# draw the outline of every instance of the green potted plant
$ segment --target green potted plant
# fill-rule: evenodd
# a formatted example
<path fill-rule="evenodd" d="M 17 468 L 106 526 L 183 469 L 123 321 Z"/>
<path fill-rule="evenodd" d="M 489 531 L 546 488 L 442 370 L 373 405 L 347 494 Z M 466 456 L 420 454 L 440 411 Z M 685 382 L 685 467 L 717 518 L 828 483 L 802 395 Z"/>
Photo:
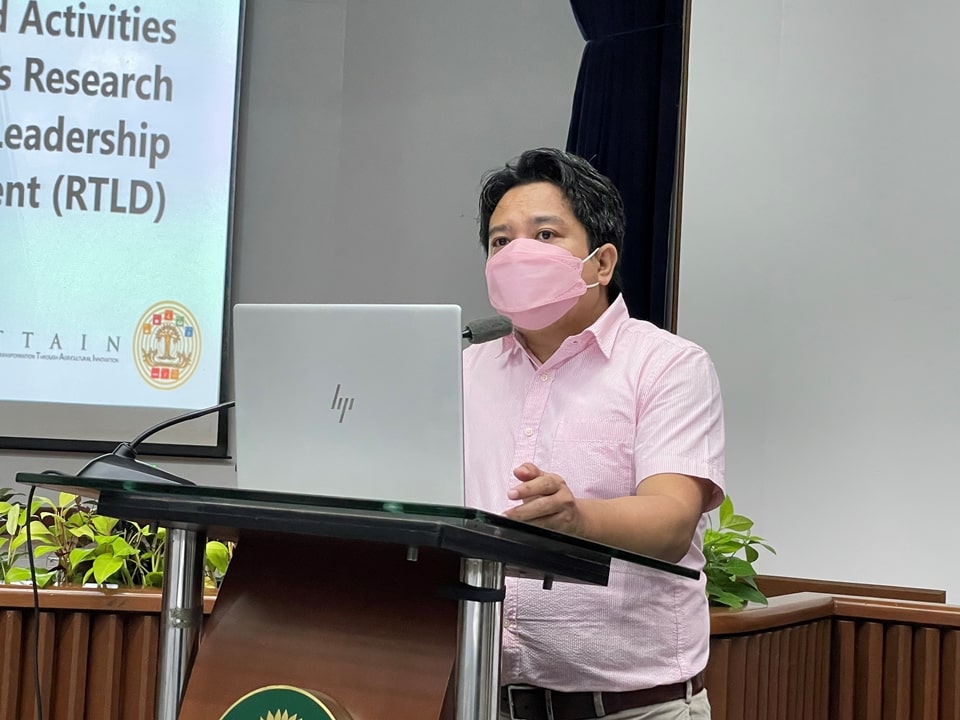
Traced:
<path fill-rule="evenodd" d="M 767 604 L 767 599 L 757 587 L 755 579 L 757 573 L 753 565 L 760 555 L 757 548 L 761 547 L 775 554 L 775 550 L 761 537 L 750 534 L 755 523 L 749 518 L 735 513 L 732 500 L 728 495 L 718 509 L 719 526 L 714 528 L 712 524 L 706 529 L 703 544 L 705 560 L 706 590 L 710 605 L 740 609 L 750 602 Z"/>
<path fill-rule="evenodd" d="M 96 504 L 67 493 L 60 493 L 56 501 L 48 498 L 36 498 L 29 509 L 20 503 L 9 490 L 0 490 L 0 580 L 8 584 L 28 581 L 32 578 L 26 564 L 28 521 L 37 568 L 36 579 L 39 587 L 79 585 L 94 583 L 99 586 L 138 587 L 158 587 L 162 585 L 165 529 L 121 520 L 97 514 Z M 233 545 L 211 540 L 206 544 L 205 583 L 206 587 L 218 587 L 232 558 Z"/>

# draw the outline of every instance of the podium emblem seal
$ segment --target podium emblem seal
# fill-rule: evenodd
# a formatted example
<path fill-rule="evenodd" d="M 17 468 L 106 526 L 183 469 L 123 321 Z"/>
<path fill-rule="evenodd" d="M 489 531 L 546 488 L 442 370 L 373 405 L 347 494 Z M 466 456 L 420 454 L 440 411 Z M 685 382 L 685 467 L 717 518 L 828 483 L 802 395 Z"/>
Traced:
<path fill-rule="evenodd" d="M 322 699 L 322 695 L 306 690 L 289 686 L 267 686 L 254 691 L 240 698 L 219 720 L 351 720 L 349 715 L 328 699 Z"/>

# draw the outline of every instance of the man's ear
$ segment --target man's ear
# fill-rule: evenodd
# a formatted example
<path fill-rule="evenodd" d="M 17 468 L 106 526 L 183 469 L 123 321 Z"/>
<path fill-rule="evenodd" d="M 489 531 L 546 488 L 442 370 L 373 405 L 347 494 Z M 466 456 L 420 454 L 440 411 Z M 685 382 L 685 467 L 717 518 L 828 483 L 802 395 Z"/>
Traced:
<path fill-rule="evenodd" d="M 596 255 L 598 266 L 598 273 L 597 278 L 601 285 L 605 287 L 610 283 L 613 277 L 614 270 L 618 261 L 618 252 L 615 246 L 611 243 L 605 243 L 598 251 Z"/>

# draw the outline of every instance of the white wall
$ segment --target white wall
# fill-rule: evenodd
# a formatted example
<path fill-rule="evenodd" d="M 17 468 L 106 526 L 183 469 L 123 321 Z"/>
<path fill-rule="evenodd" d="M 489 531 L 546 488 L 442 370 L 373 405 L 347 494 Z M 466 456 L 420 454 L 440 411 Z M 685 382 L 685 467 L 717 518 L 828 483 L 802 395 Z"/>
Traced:
<path fill-rule="evenodd" d="M 487 0 L 471 3 L 429 0 L 249 0 L 238 188 L 234 300 L 240 302 L 449 302 L 461 304 L 466 319 L 489 314 L 476 223 L 479 177 L 529 146 L 564 146 L 583 42 L 568 3 L 551 0 Z M 83 456 L 0 452 L 0 487 L 12 484 L 14 474 L 51 468 L 78 471 Z M 232 461 L 185 462 L 161 458 L 157 464 L 202 483 L 227 485 L 235 483 Z"/>
<path fill-rule="evenodd" d="M 765 572 L 948 589 L 951 602 L 960 601 L 960 579 L 953 540 L 960 493 L 955 457 L 960 438 L 960 252 L 956 227 L 960 179 L 960 95 L 960 48 L 955 41 L 960 5 L 946 0 L 919 0 L 913 3 L 819 0 L 773 3 L 768 0 L 694 0 L 679 301 L 679 332 L 706 346 L 716 362 L 724 391 L 728 437 L 728 488 L 739 510 L 752 517 L 779 554 L 759 563 Z"/>

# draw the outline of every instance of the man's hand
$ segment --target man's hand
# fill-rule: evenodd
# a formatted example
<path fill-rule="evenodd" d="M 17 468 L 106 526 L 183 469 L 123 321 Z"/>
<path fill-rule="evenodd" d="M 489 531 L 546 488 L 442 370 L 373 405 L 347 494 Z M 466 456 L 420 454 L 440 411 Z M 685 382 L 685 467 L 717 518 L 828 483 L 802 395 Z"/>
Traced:
<path fill-rule="evenodd" d="M 522 504 L 506 511 L 505 515 L 510 519 L 529 522 L 550 529 L 574 535 L 583 535 L 584 527 L 583 519 L 578 501 L 561 476 L 553 473 L 545 473 L 532 463 L 525 463 L 513 470 L 515 477 L 522 482 L 509 491 L 507 496 L 512 500 L 521 500 Z"/>
<path fill-rule="evenodd" d="M 708 481 L 684 475 L 663 473 L 651 476 L 640 483 L 636 495 L 609 499 L 594 499 L 576 498 L 562 477 L 554 473 L 546 473 L 532 463 L 525 463 L 513 471 L 520 483 L 508 492 L 509 499 L 522 501 L 521 505 L 510 508 L 504 514 L 511 519 L 529 522 L 547 528 L 673 562 L 679 562 L 688 552 L 701 515 L 707 507 L 715 487 Z"/>

